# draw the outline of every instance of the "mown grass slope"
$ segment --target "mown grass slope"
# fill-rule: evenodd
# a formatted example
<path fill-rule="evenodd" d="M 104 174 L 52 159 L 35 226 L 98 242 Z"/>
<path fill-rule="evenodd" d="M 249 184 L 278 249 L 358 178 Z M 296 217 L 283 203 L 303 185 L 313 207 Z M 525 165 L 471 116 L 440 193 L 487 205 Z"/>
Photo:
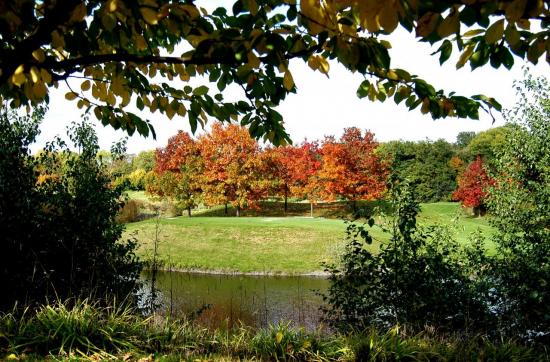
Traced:
<path fill-rule="evenodd" d="M 309 204 L 297 203 L 289 203 L 289 211 L 285 217 L 281 202 L 263 202 L 259 209 L 246 211 L 244 217 L 224 216 L 224 207 L 199 210 L 191 218 L 182 216 L 171 218 L 149 219 L 144 221 L 128 224 L 126 233 L 135 235 L 140 244 L 139 254 L 147 260 L 151 258 L 155 239 L 158 239 L 158 254 L 163 262 L 179 269 L 196 269 L 210 271 L 300 274 L 321 271 L 323 262 L 332 262 L 336 259 L 344 244 L 346 225 L 342 218 L 350 215 L 349 207 L 344 203 L 325 203 L 314 206 L 314 215 L 323 215 L 315 218 L 309 217 Z M 419 220 L 419 224 L 433 224 L 448 225 L 459 242 L 466 242 L 470 234 L 478 229 L 486 235 L 490 235 L 493 231 L 486 218 L 474 218 L 465 215 L 457 203 L 423 204 Z M 376 241 L 371 245 L 374 251 L 380 243 L 387 241 L 390 236 L 379 227 L 375 226 L 369 230 Z M 229 215 L 234 212 L 230 208 Z"/>

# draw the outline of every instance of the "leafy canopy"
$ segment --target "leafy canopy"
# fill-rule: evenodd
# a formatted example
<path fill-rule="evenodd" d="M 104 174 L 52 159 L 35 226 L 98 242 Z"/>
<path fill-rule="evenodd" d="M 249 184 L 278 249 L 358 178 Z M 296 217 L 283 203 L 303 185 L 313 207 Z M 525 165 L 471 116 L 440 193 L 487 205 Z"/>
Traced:
<path fill-rule="evenodd" d="M 52 0 L 44 1 L 21 0 L 0 3 L 0 97 L 14 107 L 47 103 L 51 89 L 65 83 L 71 91 L 65 96 L 84 110 L 93 112 L 103 124 L 146 135 L 155 133 L 149 122 L 128 109 L 131 102 L 141 111 L 159 112 L 171 119 L 176 116 L 187 117 L 193 131 L 210 117 L 223 121 L 240 120 L 256 138 L 264 137 L 278 144 L 287 142 L 289 138 L 283 127 L 282 116 L 274 109 L 289 93 L 296 91 L 289 63 L 290 59 L 300 59 L 316 70 L 328 75 L 331 58 L 365 77 L 357 89 L 357 96 L 382 101 L 391 98 L 411 109 L 419 107 L 435 119 L 450 116 L 477 118 L 480 107 L 486 110 L 502 108 L 494 99 L 481 95 L 466 97 L 444 92 L 405 70 L 392 68 L 388 49 L 392 45 L 379 36 L 393 33 L 399 26 L 413 33 L 421 40 L 434 44 L 441 63 L 447 61 L 455 48 L 461 52 L 457 67 L 467 64 L 475 68 L 489 64 L 495 68 L 513 66 L 515 56 L 536 63 L 545 55 L 549 59 L 548 33 L 549 3 L 545 1 L 510 0 L 466 1 L 393 0 L 389 1 L 363 0 L 236 0 L 230 10 L 220 6 L 210 14 L 189 1 L 147 0 Z M 242 98 L 227 101 L 222 92 L 230 84 L 237 84 L 242 89 Z M 216 87 L 195 84 L 193 78 L 206 79 Z"/>

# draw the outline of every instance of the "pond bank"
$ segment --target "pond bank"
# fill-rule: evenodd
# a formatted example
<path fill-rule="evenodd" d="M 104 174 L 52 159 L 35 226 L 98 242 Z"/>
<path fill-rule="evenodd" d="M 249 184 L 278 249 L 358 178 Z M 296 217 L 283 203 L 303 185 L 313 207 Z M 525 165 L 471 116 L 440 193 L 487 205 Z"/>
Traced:
<path fill-rule="evenodd" d="M 297 273 L 281 272 L 277 271 L 273 272 L 269 271 L 262 271 L 244 272 L 238 271 L 218 270 L 214 270 L 191 268 L 173 268 L 161 267 L 157 270 L 166 273 L 170 273 L 170 272 L 190 274 L 207 275 L 239 276 L 280 277 L 310 277 L 327 279 L 330 275 L 328 272 L 322 271 L 317 271 Z M 145 268 L 144 272 L 151 272 L 151 268 Z"/>

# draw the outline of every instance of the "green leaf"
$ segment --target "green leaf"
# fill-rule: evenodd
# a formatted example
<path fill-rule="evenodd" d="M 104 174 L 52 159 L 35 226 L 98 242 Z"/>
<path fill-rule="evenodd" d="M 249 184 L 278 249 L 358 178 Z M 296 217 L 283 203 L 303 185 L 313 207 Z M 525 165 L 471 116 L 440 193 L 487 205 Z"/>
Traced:
<path fill-rule="evenodd" d="M 362 98 L 360 99 L 367 97 L 369 88 L 370 87 L 370 83 L 368 80 L 364 80 L 360 85 L 358 88 L 356 93 L 358 98 Z"/>
<path fill-rule="evenodd" d="M 203 96 L 208 93 L 209 89 L 207 86 L 203 85 L 198 87 L 193 90 L 193 95 L 198 96 Z"/>

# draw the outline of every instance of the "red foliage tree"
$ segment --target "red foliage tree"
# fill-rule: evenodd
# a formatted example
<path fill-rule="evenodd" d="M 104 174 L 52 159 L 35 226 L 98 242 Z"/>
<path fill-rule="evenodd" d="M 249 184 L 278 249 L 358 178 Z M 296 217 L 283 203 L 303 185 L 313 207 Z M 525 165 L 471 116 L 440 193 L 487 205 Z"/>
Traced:
<path fill-rule="evenodd" d="M 333 200 L 338 196 L 351 202 L 355 211 L 357 200 L 367 200 L 380 198 L 384 192 L 388 171 L 384 164 L 376 154 L 375 151 L 378 145 L 374 138 L 374 134 L 368 131 L 364 135 L 357 127 L 345 128 L 343 135 L 337 143 L 333 137 L 327 137 L 323 143 L 321 150 L 323 160 L 319 175 L 324 185 L 322 196 L 328 200 Z"/>
<path fill-rule="evenodd" d="M 156 177 L 152 184 L 148 185 L 147 190 L 152 193 L 162 196 L 173 197 L 177 202 L 179 206 L 184 208 L 188 211 L 188 216 L 191 216 L 191 209 L 196 206 L 202 190 L 200 184 L 201 176 L 204 167 L 197 142 L 187 132 L 179 131 L 177 134 L 169 139 L 166 147 L 157 149 L 155 155 L 155 170 Z"/>
<path fill-rule="evenodd" d="M 227 214 L 227 204 L 233 205 L 236 209 L 238 217 L 242 208 L 256 206 L 258 200 L 265 196 L 266 190 L 263 184 L 261 172 L 261 160 L 259 156 L 259 147 L 256 141 L 251 138 L 247 129 L 233 124 L 223 125 L 219 123 L 214 123 L 211 132 L 199 138 L 199 145 L 204 164 L 204 169 L 202 180 L 203 197 L 206 203 L 210 205 L 225 204 Z"/>
<path fill-rule="evenodd" d="M 288 146 L 272 148 L 267 148 L 261 153 L 262 163 L 262 173 L 270 193 L 284 197 L 284 212 L 286 213 L 288 209 L 288 198 L 291 194 L 291 187 L 293 183 L 293 170 L 295 166 L 297 152 L 294 146 L 288 145 Z"/>
<path fill-rule="evenodd" d="M 493 180 L 490 178 L 485 170 L 482 158 L 478 155 L 475 160 L 470 163 L 459 178 L 458 183 L 458 188 L 453 192 L 452 199 L 455 201 L 460 201 L 464 207 L 472 207 L 475 215 L 479 215 L 485 213 L 485 206 L 484 202 L 487 195 L 487 187 L 493 184 Z"/>
<path fill-rule="evenodd" d="M 322 187 L 318 175 L 319 170 L 321 166 L 321 155 L 319 151 L 319 146 L 317 142 L 309 142 L 305 139 L 299 147 L 293 147 L 289 150 L 289 154 L 287 159 L 290 182 L 290 190 L 292 195 L 301 198 L 305 198 L 310 202 L 311 210 L 311 216 L 313 216 L 313 205 L 319 200 Z"/>

